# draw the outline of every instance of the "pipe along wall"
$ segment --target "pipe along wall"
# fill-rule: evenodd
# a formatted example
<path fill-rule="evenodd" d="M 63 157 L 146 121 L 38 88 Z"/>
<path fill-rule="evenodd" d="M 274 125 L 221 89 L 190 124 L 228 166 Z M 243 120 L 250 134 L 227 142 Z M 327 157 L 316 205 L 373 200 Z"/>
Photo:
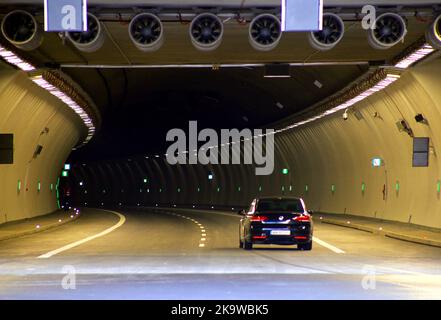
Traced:
<path fill-rule="evenodd" d="M 74 166 L 69 182 L 74 188 L 73 201 L 81 205 L 125 205 L 174 204 L 178 205 L 208 204 L 216 206 L 231 206 L 246 205 L 255 197 L 261 195 L 288 195 L 304 197 L 309 208 L 320 212 L 347 213 L 441 228 L 440 185 L 440 160 L 437 155 L 441 150 L 441 59 L 416 67 L 402 75 L 400 79 L 386 89 L 355 105 L 362 117 L 356 117 L 350 111 L 348 120 L 344 121 L 340 113 L 280 134 L 276 136 L 274 173 L 269 176 L 255 176 L 253 166 L 227 165 L 204 166 L 200 165 L 168 165 L 163 158 L 136 158 Z M 430 137 L 429 167 L 412 167 L 413 140 L 407 133 L 399 131 L 395 123 L 404 118 L 410 125 L 416 137 Z M 380 167 L 373 167 L 370 160 L 374 157 L 381 157 L 386 165 Z M 416 122 L 414 116 L 420 113 L 427 119 L 427 123 Z M 283 168 L 289 169 L 288 175 L 281 172 Z M 212 172 L 213 180 L 207 179 Z"/>

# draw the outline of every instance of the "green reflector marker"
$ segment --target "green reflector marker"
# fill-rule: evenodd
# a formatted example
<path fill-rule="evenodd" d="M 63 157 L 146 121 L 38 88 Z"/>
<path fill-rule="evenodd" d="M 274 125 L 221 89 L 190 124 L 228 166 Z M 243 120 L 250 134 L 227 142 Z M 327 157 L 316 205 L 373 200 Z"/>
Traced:
<path fill-rule="evenodd" d="M 285 187 L 283 185 L 281 188 L 282 192 L 286 191 L 285 190 Z"/>
<path fill-rule="evenodd" d="M 262 186 L 259 186 L 259 189 L 258 189 L 260 193 L 262 190 Z"/>
<path fill-rule="evenodd" d="M 239 193 L 241 191 L 241 187 L 239 185 L 238 190 Z"/>
<path fill-rule="evenodd" d="M 177 192 L 180 193 L 181 189 L 179 188 L 178 187 Z"/>
<path fill-rule="evenodd" d="M 68 177 L 68 171 L 64 170 L 62 172 L 62 177 Z"/>
<path fill-rule="evenodd" d="M 143 181 L 145 183 L 147 183 L 148 179 L 146 178 L 144 178 Z"/>
<path fill-rule="evenodd" d="M 21 189 L 21 180 L 18 180 L 17 187 L 17 191 L 20 191 Z"/>
<path fill-rule="evenodd" d="M 289 186 L 289 191 L 292 191 L 293 187 L 292 189 L 292 185 Z"/>
<path fill-rule="evenodd" d="M 287 175 L 289 173 L 289 169 L 285 168 L 282 169 L 282 174 Z"/>
<path fill-rule="evenodd" d="M 361 191 L 364 192 L 365 192 L 366 188 L 366 186 L 364 182 L 361 184 Z"/>
<path fill-rule="evenodd" d="M 334 184 L 332 184 L 331 187 L 331 192 L 335 192 L 336 188 Z"/>
<path fill-rule="evenodd" d="M 440 193 L 441 191 L 441 182 L 439 179 L 437 182 L 437 193 Z"/>
<path fill-rule="evenodd" d="M 159 190 L 160 194 L 162 192 L 162 188 L 160 188 Z"/>
<path fill-rule="evenodd" d="M 217 192 L 220 192 L 220 187 L 218 187 L 217 190 Z"/>
<path fill-rule="evenodd" d="M 41 188 L 41 183 L 39 180 L 37 186 L 37 191 L 40 192 Z"/>
<path fill-rule="evenodd" d="M 199 186 L 197 189 L 197 192 L 201 192 L 199 191 L 201 190 Z"/>
<path fill-rule="evenodd" d="M 53 184 L 51 182 L 50 186 L 50 190 L 52 193 L 53 189 Z"/>
<path fill-rule="evenodd" d="M 309 190 L 309 186 L 307 185 L 305 185 L 305 191 L 308 192 Z"/>
<path fill-rule="evenodd" d="M 398 191 L 399 191 L 400 187 L 399 181 L 397 181 L 395 185 L 395 190 Z"/>

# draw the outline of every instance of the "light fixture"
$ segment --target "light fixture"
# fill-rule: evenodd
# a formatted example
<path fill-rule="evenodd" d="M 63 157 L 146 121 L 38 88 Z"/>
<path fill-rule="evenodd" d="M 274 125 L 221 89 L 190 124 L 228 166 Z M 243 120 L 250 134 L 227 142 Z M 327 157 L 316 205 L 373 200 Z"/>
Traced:
<path fill-rule="evenodd" d="M 405 69 L 406 69 L 416 63 L 423 59 L 435 51 L 435 49 L 430 45 L 426 43 L 423 44 L 423 45 L 401 58 L 395 65 L 396 68 Z"/>
<path fill-rule="evenodd" d="M 31 80 L 40 87 L 47 91 L 56 97 L 73 110 L 81 119 L 88 130 L 88 134 L 82 144 L 83 145 L 89 142 L 95 133 L 96 128 L 92 119 L 84 109 L 75 101 L 69 96 L 63 92 L 55 86 L 48 82 L 43 74 L 37 75 L 31 75 Z"/>
<path fill-rule="evenodd" d="M 24 71 L 31 71 L 35 70 L 35 67 L 31 64 L 23 60 L 19 57 L 13 52 L 8 50 L 2 46 L 0 44 L 0 55 L 4 60 L 10 64 L 15 66 Z"/>

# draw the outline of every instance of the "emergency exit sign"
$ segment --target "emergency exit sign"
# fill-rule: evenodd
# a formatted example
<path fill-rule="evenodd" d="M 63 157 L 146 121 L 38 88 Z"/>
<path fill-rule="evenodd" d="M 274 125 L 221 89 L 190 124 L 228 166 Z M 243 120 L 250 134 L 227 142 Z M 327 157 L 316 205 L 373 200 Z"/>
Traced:
<path fill-rule="evenodd" d="M 61 32 L 65 31 L 69 32 L 74 31 L 80 32 L 81 31 L 87 31 L 87 5 L 86 0 L 45 0 L 44 3 L 45 25 L 45 31 L 52 32 L 50 31 Z"/>
<path fill-rule="evenodd" d="M 282 14 L 282 31 L 317 31 L 322 30 L 323 6 L 323 0 L 281 0 Z"/>

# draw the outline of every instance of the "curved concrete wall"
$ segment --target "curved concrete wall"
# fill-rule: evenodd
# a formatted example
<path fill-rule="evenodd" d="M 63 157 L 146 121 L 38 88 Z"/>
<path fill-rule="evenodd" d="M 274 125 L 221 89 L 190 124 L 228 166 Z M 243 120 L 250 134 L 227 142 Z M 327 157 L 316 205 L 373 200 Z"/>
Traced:
<path fill-rule="evenodd" d="M 8 70 L 0 70 L 0 133 L 14 133 L 14 163 L 10 165 L 0 163 L 0 223 L 26 218 L 48 213 L 57 209 L 56 194 L 56 183 L 62 167 L 72 148 L 80 139 L 83 128 L 80 118 L 60 101 L 49 93 L 35 85 L 23 72 Z M 33 156 L 37 145 L 43 145 L 42 153 L 34 160 Z M 50 129 L 47 133 L 43 133 L 46 128 Z M 18 190 L 19 181 L 22 189 Z M 40 181 L 40 191 L 37 189 Z"/>
<path fill-rule="evenodd" d="M 441 92 L 441 62 L 440 59 L 407 72 L 393 85 L 354 106 L 364 116 L 360 121 L 352 114 L 347 121 L 342 120 L 340 113 L 288 132 L 281 133 L 276 137 L 275 158 L 275 172 L 270 176 L 255 177 L 253 166 L 201 166 L 197 165 L 179 166 L 168 166 L 163 160 L 141 158 L 76 166 L 70 183 L 75 185 L 74 200 L 81 203 L 110 205 L 127 204 L 180 204 L 247 205 L 257 194 L 274 194 L 297 195 L 305 198 L 309 208 L 325 212 L 348 213 L 441 228 L 441 216 L 440 195 L 437 189 L 438 179 L 441 179 L 440 160 L 437 156 L 437 151 L 441 152 Z M 416 137 L 430 137 L 431 152 L 428 168 L 412 168 L 412 138 L 405 133 L 398 131 L 395 122 L 406 118 Z M 371 159 L 378 156 L 384 159 L 386 166 L 378 168 L 371 167 Z M 420 112 L 428 119 L 428 124 L 417 123 L 413 117 Z M 284 176 L 281 172 L 281 168 L 289 168 L 289 174 Z M 213 181 L 207 178 L 209 172 L 215 173 Z M 84 182 L 83 188 L 77 185 L 80 181 Z M 378 112 L 379 117 L 373 117 L 374 112 Z M 144 178 L 148 179 L 147 183 L 142 182 Z"/>

